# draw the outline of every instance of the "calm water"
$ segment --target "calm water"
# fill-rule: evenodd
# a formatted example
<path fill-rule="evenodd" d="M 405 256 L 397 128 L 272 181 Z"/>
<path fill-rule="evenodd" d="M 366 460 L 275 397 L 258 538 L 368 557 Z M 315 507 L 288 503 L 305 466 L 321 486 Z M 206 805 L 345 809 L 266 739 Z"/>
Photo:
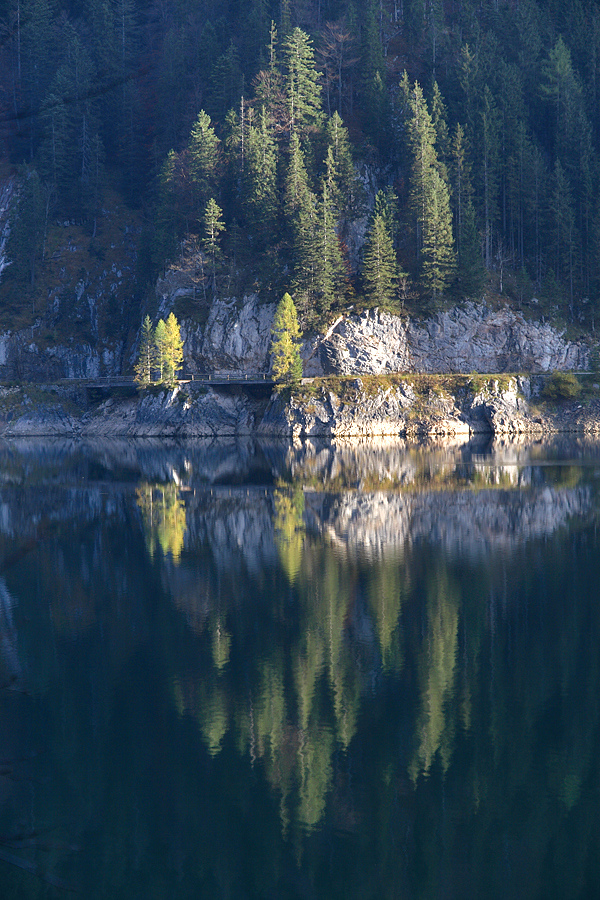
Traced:
<path fill-rule="evenodd" d="M 89 446 L 41 443 L 0 445 L 0 896 L 4 898 L 67 897 L 73 889 L 86 898 L 345 898 L 586 898 L 600 895 L 600 445 L 458 446 L 426 450 L 396 444 L 362 447 L 130 443 Z"/>

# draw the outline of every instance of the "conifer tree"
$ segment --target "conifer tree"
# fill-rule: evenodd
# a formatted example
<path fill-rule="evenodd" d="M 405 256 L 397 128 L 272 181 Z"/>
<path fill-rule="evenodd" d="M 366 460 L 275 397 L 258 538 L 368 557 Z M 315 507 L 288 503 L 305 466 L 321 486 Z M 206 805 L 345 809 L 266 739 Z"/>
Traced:
<path fill-rule="evenodd" d="M 258 239 L 259 245 L 267 245 L 276 223 L 278 201 L 277 190 L 277 146 L 269 125 L 266 111 L 263 106 L 257 126 L 251 125 L 248 130 L 246 152 L 246 163 L 244 171 L 244 181 L 245 187 L 244 196 L 249 226 Z"/>
<path fill-rule="evenodd" d="M 315 282 L 316 303 L 320 316 L 329 310 L 334 300 L 343 290 L 344 270 L 342 254 L 336 228 L 337 220 L 333 186 L 333 177 L 323 179 L 316 240 Z"/>
<path fill-rule="evenodd" d="M 285 186 L 284 214 L 292 236 L 292 253 L 294 273 L 293 284 L 302 317 L 308 321 L 314 313 L 310 311 L 310 305 L 315 287 L 315 277 L 318 253 L 317 240 L 318 221 L 317 208 L 317 199 L 309 188 L 308 177 L 298 134 L 294 131 L 290 143 L 290 155 Z"/>
<path fill-rule="evenodd" d="M 140 386 L 144 387 L 151 383 L 152 379 L 152 373 L 154 366 L 156 351 L 153 328 L 149 315 L 146 315 L 142 325 L 137 361 L 134 367 L 136 381 Z"/>
<path fill-rule="evenodd" d="M 290 294 L 286 292 L 279 303 L 274 318 L 271 331 L 271 349 L 272 369 L 275 380 L 280 383 L 291 384 L 299 381 L 302 377 L 302 363 L 299 351 L 299 347 L 301 336 L 295 304 Z"/>
<path fill-rule="evenodd" d="M 220 235 L 225 231 L 225 227 L 222 217 L 222 211 L 212 196 L 207 204 L 204 216 L 204 233 L 203 246 L 206 252 L 210 255 L 211 259 L 213 290 L 216 290 L 216 266 L 221 257 L 221 253 L 219 243 Z"/>
<path fill-rule="evenodd" d="M 423 258 L 423 279 L 427 287 L 431 292 L 435 301 L 448 285 L 454 273 L 455 265 L 455 256 L 453 246 L 452 224 L 448 188 L 438 171 L 434 169 L 428 184 L 427 213 L 424 225 Z"/>
<path fill-rule="evenodd" d="M 354 168 L 348 131 L 336 110 L 327 125 L 327 136 L 334 166 L 334 179 L 332 200 L 336 205 L 340 213 L 349 214 L 356 208 L 358 197 L 358 184 Z"/>
<path fill-rule="evenodd" d="M 183 364 L 183 342 L 180 333 L 180 328 L 177 319 L 172 311 L 168 317 L 165 324 L 165 350 L 164 379 L 167 385 L 172 387 L 176 385 L 178 371 L 179 372 Z"/>
<path fill-rule="evenodd" d="M 394 307 L 397 298 L 398 288 L 398 266 L 390 232 L 383 215 L 376 213 L 372 222 L 365 249 L 363 267 L 363 279 L 365 296 L 371 306 Z"/>
<path fill-rule="evenodd" d="M 437 157 L 435 149 L 435 129 L 421 88 L 417 81 L 411 88 L 405 71 L 401 85 L 410 113 L 408 124 L 409 141 L 413 159 L 410 190 L 410 205 L 415 218 L 416 230 L 416 245 L 418 255 L 423 247 L 425 222 L 428 214 L 427 203 L 431 195 L 430 184 L 433 172 L 437 166 Z"/>
<path fill-rule="evenodd" d="M 19 199 L 12 211 L 9 244 L 9 257 L 13 260 L 15 277 L 28 282 L 30 287 L 34 288 L 43 244 L 44 222 L 44 210 L 43 187 L 37 171 L 27 168 L 22 171 Z"/>
<path fill-rule="evenodd" d="M 449 283 L 455 267 L 454 244 L 446 166 L 440 165 L 436 150 L 436 131 L 422 91 L 417 81 L 411 89 L 405 72 L 401 86 L 411 114 L 408 124 L 410 145 L 413 155 L 410 201 L 416 218 L 417 248 L 419 252 L 424 283 L 435 299 Z"/>
<path fill-rule="evenodd" d="M 163 382 L 167 363 L 168 345 L 168 336 L 165 321 L 161 318 L 157 324 L 154 333 L 155 355 L 155 363 L 158 375 L 159 384 Z"/>
<path fill-rule="evenodd" d="M 190 177 L 195 189 L 196 209 L 204 209 L 210 196 L 214 196 L 216 190 L 219 159 L 219 140 L 212 126 L 210 117 L 205 111 L 201 110 L 191 131 L 188 150 Z"/>
<path fill-rule="evenodd" d="M 289 126 L 291 132 L 297 129 L 304 129 L 318 124 L 322 118 L 319 77 L 314 61 L 314 54 L 311 38 L 297 26 L 292 31 L 283 44 L 285 66 L 284 83 Z"/>

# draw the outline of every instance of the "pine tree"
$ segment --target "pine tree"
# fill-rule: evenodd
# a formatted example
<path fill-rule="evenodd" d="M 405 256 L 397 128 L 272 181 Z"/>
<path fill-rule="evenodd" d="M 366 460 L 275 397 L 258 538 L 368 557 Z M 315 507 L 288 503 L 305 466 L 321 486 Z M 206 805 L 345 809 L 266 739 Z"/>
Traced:
<path fill-rule="evenodd" d="M 317 199 L 309 188 L 308 177 L 298 134 L 294 131 L 290 143 L 290 154 L 285 186 L 284 213 L 291 237 L 292 260 L 294 273 L 293 284 L 303 322 L 314 319 L 314 310 L 311 310 L 311 301 L 314 294 L 316 269 L 318 252 L 317 241 L 318 224 Z"/>
<path fill-rule="evenodd" d="M 576 257 L 578 243 L 575 225 L 575 217 L 573 208 L 570 188 L 563 168 L 557 158 L 555 165 L 552 194 L 550 199 L 551 211 L 551 234 L 554 268 L 557 279 L 567 283 L 569 292 L 571 316 L 573 314 L 574 284 Z"/>
<path fill-rule="evenodd" d="M 168 345 L 168 336 L 165 321 L 161 318 L 157 324 L 154 333 L 155 355 L 154 361 L 157 370 L 159 383 L 163 382 L 167 363 Z"/>
<path fill-rule="evenodd" d="M 350 215 L 356 208 L 358 200 L 359 186 L 354 167 L 348 131 L 336 110 L 327 125 L 327 136 L 334 166 L 334 179 L 332 200 L 336 205 L 340 213 Z"/>
<path fill-rule="evenodd" d="M 434 81 L 432 94 L 431 109 L 432 122 L 435 133 L 435 145 L 440 168 L 440 172 L 444 178 L 448 178 L 448 166 L 451 152 L 447 120 L 447 111 L 437 81 Z"/>
<path fill-rule="evenodd" d="M 219 140 L 211 124 L 211 118 L 205 111 L 201 110 L 191 131 L 188 150 L 190 176 L 195 192 L 196 209 L 204 209 L 210 197 L 214 195 L 216 191 L 219 160 Z"/>
<path fill-rule="evenodd" d="M 425 223 L 428 212 L 427 205 L 430 195 L 430 182 L 437 165 L 437 157 L 435 149 L 435 131 L 425 98 L 417 81 L 411 89 L 407 76 L 404 72 L 402 87 L 410 113 L 408 125 L 409 142 L 413 157 L 410 192 L 410 205 L 415 217 L 417 254 L 420 254 L 423 244 Z"/>
<path fill-rule="evenodd" d="M 292 297 L 286 292 L 279 303 L 274 318 L 271 331 L 271 349 L 272 369 L 275 381 L 285 384 L 292 384 L 298 382 L 302 377 L 302 363 L 299 351 L 299 347 L 301 336 L 296 309 Z"/>
<path fill-rule="evenodd" d="M 143 322 L 141 331 L 137 362 L 134 367 L 136 382 L 143 387 L 151 383 L 152 379 L 152 372 L 154 367 L 156 351 L 153 328 L 149 315 L 147 315 Z"/>
<path fill-rule="evenodd" d="M 438 171 L 434 169 L 428 184 L 427 213 L 424 225 L 423 255 L 423 280 L 433 296 L 434 301 L 445 290 L 454 274 L 455 264 L 455 256 L 453 246 L 452 224 L 448 188 Z"/>
<path fill-rule="evenodd" d="M 450 195 L 445 165 L 440 165 L 436 150 L 437 134 L 423 94 L 417 81 L 411 89 L 405 72 L 402 81 L 402 89 L 411 114 L 408 125 L 410 145 L 413 155 L 410 201 L 416 219 L 417 249 L 420 256 L 423 280 L 435 299 L 447 286 L 453 274 L 455 263 L 454 244 L 450 206 Z M 441 96 L 437 103 L 441 106 Z"/>
<path fill-rule="evenodd" d="M 365 249 L 363 267 L 363 279 L 365 296 L 371 306 L 381 306 L 387 308 L 394 308 L 397 300 L 398 290 L 398 266 L 390 232 L 383 215 L 376 213 L 372 222 Z"/>
<path fill-rule="evenodd" d="M 486 84 L 484 91 L 484 104 L 481 120 L 481 145 L 480 158 L 484 216 L 485 242 L 485 264 L 487 269 L 491 269 L 492 253 L 494 242 L 494 228 L 498 215 L 497 205 L 499 186 L 499 117 L 497 107 L 491 91 Z"/>
<path fill-rule="evenodd" d="M 317 309 L 320 316 L 327 312 L 336 298 L 342 293 L 344 284 L 344 270 L 343 259 L 336 227 L 337 221 L 335 199 L 335 193 L 333 187 L 333 172 L 330 177 L 323 179 L 316 238 L 315 279 L 315 289 Z M 330 147 L 330 169 L 333 165 Z"/>
<path fill-rule="evenodd" d="M 284 88 L 287 105 L 289 127 L 291 132 L 297 129 L 305 129 L 319 124 L 322 117 L 319 77 L 314 61 L 314 53 L 311 40 L 305 32 L 296 27 L 285 41 L 283 46 L 285 67 L 284 80 Z"/>
<path fill-rule="evenodd" d="M 204 216 L 204 233 L 203 246 L 206 252 L 210 255 L 211 259 L 212 269 L 213 291 L 216 290 L 216 266 L 221 257 L 221 252 L 219 244 L 220 235 L 225 231 L 225 227 L 222 217 L 222 211 L 212 196 L 207 204 Z"/>
<path fill-rule="evenodd" d="M 35 287 L 36 278 L 43 245 L 44 227 L 44 203 L 43 186 L 36 170 L 25 168 L 22 173 L 18 203 L 13 207 L 8 251 L 9 257 L 13 262 L 13 272 L 16 277 L 28 282 L 31 288 Z"/>
<path fill-rule="evenodd" d="M 462 295 L 469 297 L 477 295 L 481 289 L 485 275 L 481 251 L 481 241 L 477 228 L 475 212 L 472 199 L 473 190 L 470 159 L 466 137 L 462 126 L 458 122 L 452 142 L 450 165 L 454 219 L 454 233 L 456 237 L 458 281 Z"/>
<path fill-rule="evenodd" d="M 258 126 L 251 125 L 248 130 L 246 146 L 246 164 L 244 170 L 244 198 L 248 224 L 259 245 L 267 246 L 275 228 L 278 204 L 277 185 L 277 146 L 270 129 L 265 108 L 262 107 Z"/>

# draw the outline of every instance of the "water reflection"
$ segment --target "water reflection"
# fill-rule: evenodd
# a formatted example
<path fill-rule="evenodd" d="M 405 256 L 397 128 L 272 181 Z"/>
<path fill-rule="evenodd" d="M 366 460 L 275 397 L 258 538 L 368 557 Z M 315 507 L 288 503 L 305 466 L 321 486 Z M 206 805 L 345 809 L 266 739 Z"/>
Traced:
<path fill-rule="evenodd" d="M 5 759 L 29 759 L 18 783 L 0 784 L 0 835 L 56 832 L 64 846 L 41 864 L 39 847 L 19 858 L 39 867 L 29 872 L 0 858 L 0 876 L 16 896 L 38 896 L 38 876 L 76 885 L 88 897 L 195 896 L 471 896 L 566 897 L 600 885 L 599 657 L 598 448 L 524 445 L 434 447 L 231 444 L 5 447 L 0 485 L 0 731 Z"/>

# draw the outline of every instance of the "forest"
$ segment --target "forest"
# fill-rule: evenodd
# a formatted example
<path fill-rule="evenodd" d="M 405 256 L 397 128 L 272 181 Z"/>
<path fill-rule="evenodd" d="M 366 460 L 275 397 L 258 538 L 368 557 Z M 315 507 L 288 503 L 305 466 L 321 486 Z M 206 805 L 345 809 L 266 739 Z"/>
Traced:
<path fill-rule="evenodd" d="M 292 293 L 304 328 L 321 327 L 333 312 L 376 305 L 397 312 L 428 312 L 443 304 L 494 293 L 522 307 L 593 331 L 600 294 L 600 7 L 592 0 L 259 0 L 0 0 L 1 171 L 19 173 L 19 201 L 12 223 L 8 285 L 15 293 L 32 292 L 44 264 L 49 223 L 65 216 L 84 225 L 92 247 L 109 188 L 141 216 L 136 305 L 184 244 L 197 249 L 202 267 L 199 283 L 203 298 L 254 291 L 267 301 Z"/>

